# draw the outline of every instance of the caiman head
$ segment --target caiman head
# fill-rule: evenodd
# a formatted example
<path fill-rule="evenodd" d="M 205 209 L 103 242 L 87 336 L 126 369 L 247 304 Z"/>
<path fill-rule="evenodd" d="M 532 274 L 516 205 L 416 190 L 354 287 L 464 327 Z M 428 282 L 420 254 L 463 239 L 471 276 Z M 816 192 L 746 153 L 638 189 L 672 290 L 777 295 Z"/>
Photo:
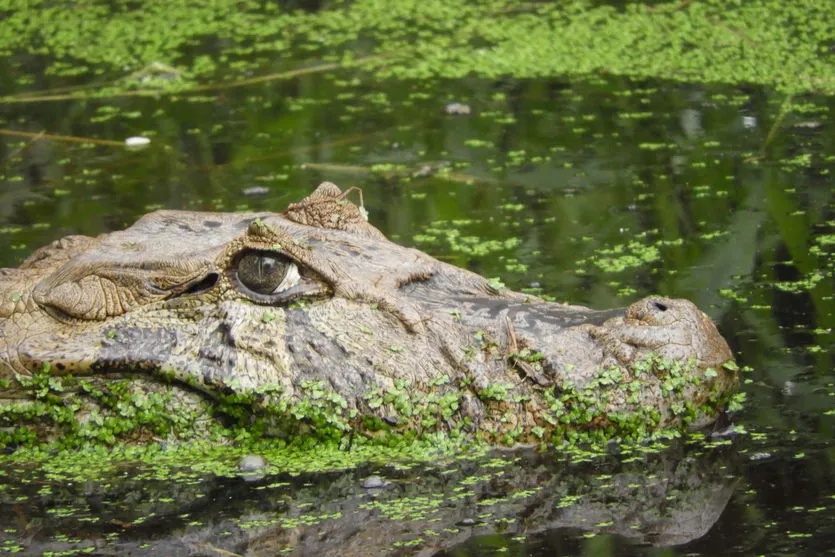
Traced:
<path fill-rule="evenodd" d="M 342 432 L 371 429 L 472 432 L 506 443 L 534 440 L 553 432 L 596 431 L 615 436 L 687 423 L 710 422 L 736 382 L 730 349 L 709 318 L 688 301 L 653 297 L 640 300 L 624 310 L 598 311 L 555 303 L 491 286 L 484 278 L 387 240 L 337 186 L 324 182 L 308 197 L 279 214 L 158 211 L 146 215 L 129 228 L 94 238 L 69 236 L 37 251 L 17 269 L 0 270 L 0 418 L 7 429 L 23 416 L 22 406 L 43 403 L 46 390 L 86 428 L 92 416 L 117 412 L 100 394 L 116 381 L 134 393 L 173 393 L 167 411 L 206 410 L 206 405 L 237 397 L 290 419 L 277 420 L 284 429 L 306 424 L 305 433 L 334 426 Z M 315 419 L 299 408 L 321 407 L 328 400 L 327 419 Z"/>

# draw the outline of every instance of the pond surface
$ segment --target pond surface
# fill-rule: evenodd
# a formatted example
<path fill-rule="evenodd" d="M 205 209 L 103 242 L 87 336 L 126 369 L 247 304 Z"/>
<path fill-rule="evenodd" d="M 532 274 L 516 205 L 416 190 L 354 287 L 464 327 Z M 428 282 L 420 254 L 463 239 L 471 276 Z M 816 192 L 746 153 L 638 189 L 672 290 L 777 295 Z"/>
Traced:
<path fill-rule="evenodd" d="M 53 554 L 276 554 L 279 550 L 358 555 L 387 551 L 428 555 L 831 555 L 835 544 L 835 300 L 835 187 L 835 123 L 832 96 L 784 95 L 763 87 L 692 84 L 611 76 L 529 79 L 379 80 L 352 69 L 336 69 L 230 87 L 217 87 L 196 93 L 0 102 L 0 266 L 15 266 L 39 246 L 70 234 L 94 235 L 124 227 L 156 208 L 228 211 L 282 210 L 325 180 L 361 188 L 371 222 L 394 240 L 523 290 L 597 308 L 621 306 L 650 293 L 692 299 L 716 321 L 744 369 L 745 408 L 729 417 L 734 429 L 704 441 L 689 440 L 658 454 L 635 452 L 578 462 L 557 450 L 466 456 L 435 464 L 395 463 L 324 473 L 271 473 L 262 479 L 210 473 L 195 465 L 161 475 L 145 464 L 129 464 L 112 476 L 71 481 L 42 470 L 0 464 L 0 551 Z M 33 77 L 27 87 L 0 82 L 0 96 L 80 84 L 78 79 L 41 76 L 37 60 L 15 60 L 15 72 Z M 148 136 L 152 143 L 137 151 L 123 147 L 125 137 Z M 390 486 L 362 487 L 372 474 Z"/>

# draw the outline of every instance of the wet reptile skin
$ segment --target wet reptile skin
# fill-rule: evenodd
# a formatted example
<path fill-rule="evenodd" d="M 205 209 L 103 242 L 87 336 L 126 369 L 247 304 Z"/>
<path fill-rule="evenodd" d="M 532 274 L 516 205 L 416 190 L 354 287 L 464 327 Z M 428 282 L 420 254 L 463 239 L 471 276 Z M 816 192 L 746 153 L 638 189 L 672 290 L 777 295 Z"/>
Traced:
<path fill-rule="evenodd" d="M 185 404 L 223 394 L 271 389 L 288 401 L 300 399 L 302 386 L 316 380 L 344 399 L 346 414 L 389 419 L 398 411 L 391 404 L 369 405 L 369 394 L 407 386 L 412 393 L 454 394 L 459 397 L 438 428 L 458 427 L 495 434 L 516 430 L 519 440 L 538 428 L 551 429 L 560 416 L 553 397 L 599 383 L 604 374 L 615 378 L 589 427 L 612 425 L 607 417 L 649 408 L 659 413 L 652 427 L 665 427 L 680 421 L 671 406 L 686 400 L 697 406 L 714 400 L 737 384 L 736 375 L 721 366 L 732 359 L 731 351 L 708 317 L 688 301 L 655 297 L 641 299 L 624 310 L 601 311 L 555 303 L 489 285 L 485 278 L 388 241 L 335 185 L 324 182 L 313 194 L 279 214 L 158 211 L 144 216 L 131 227 L 94 238 L 70 236 L 38 250 L 17 269 L 0 270 L 0 376 L 9 386 L 0 388 L 0 405 L 28 399 L 19 381 L 47 365 L 50 373 L 101 378 L 130 376 L 135 390 L 177 389 Z M 245 253 L 265 254 L 297 267 L 299 282 L 281 294 L 256 295 L 241 284 L 237 269 Z M 674 389 L 664 384 L 669 364 L 682 365 L 693 381 Z M 639 366 L 650 354 L 664 366 Z M 410 428 L 409 416 L 400 416 L 399 424 Z M 707 412 L 699 422 L 709 421 L 714 414 Z"/>

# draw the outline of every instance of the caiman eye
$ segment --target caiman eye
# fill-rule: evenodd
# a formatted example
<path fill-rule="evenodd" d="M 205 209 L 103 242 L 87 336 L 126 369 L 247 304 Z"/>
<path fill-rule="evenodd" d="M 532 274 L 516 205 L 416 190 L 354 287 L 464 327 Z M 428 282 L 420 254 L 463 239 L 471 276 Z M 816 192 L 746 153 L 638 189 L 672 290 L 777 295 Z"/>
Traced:
<path fill-rule="evenodd" d="M 294 287 L 299 283 L 300 277 L 296 263 L 277 253 L 251 250 L 243 253 L 238 259 L 235 274 L 239 283 L 249 290 L 257 294 L 265 295 L 278 294 Z"/>

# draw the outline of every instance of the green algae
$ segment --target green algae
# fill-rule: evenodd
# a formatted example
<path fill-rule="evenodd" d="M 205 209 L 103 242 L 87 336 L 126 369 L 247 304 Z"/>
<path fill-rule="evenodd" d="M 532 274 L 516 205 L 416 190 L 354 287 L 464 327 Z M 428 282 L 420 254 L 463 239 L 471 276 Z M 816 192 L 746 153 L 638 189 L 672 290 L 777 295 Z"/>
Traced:
<path fill-rule="evenodd" d="M 744 398 L 720 390 L 718 382 L 697 401 L 691 400 L 694 390 L 705 391 L 703 383 L 717 380 L 716 370 L 699 371 L 695 361 L 683 363 L 656 357 L 643 358 L 629 370 L 617 367 L 605 368 L 581 388 L 563 384 L 528 393 L 509 383 L 486 384 L 473 391 L 495 424 L 488 427 L 477 423 L 464 411 L 472 384 L 440 376 L 427 385 L 413 385 L 407 380 L 396 380 L 392 387 L 372 389 L 363 396 L 364 404 L 350 409 L 345 398 L 321 381 L 304 381 L 293 397 L 284 397 L 278 384 L 253 391 L 229 385 L 232 391 L 209 398 L 185 399 L 181 388 L 170 382 L 176 372 L 162 373 L 160 384 L 143 378 L 108 379 L 53 375 L 47 366 L 31 377 L 18 379 L 19 389 L 30 399 L 0 406 L 0 444 L 17 451 L 42 447 L 46 450 L 163 443 L 230 444 L 245 447 L 269 438 L 283 446 L 309 448 L 321 445 L 345 449 L 364 446 L 401 447 L 432 438 L 437 446 L 472 442 L 504 445 L 554 443 L 558 445 L 603 444 L 613 441 L 639 442 L 664 437 L 677 437 L 692 424 L 700 424 L 730 403 L 738 411 Z M 542 355 L 522 352 L 508 356 L 508 361 L 535 369 Z M 533 424 L 517 425 L 516 414 L 532 412 Z M 481 350 L 491 350 L 492 344 L 483 338 Z"/>
<path fill-rule="evenodd" d="M 660 255 L 658 249 L 653 246 L 648 246 L 634 241 L 626 244 L 618 245 L 611 248 L 605 248 L 598 251 L 593 263 L 603 271 L 609 273 L 616 273 L 631 269 L 639 268 L 645 265 L 660 260 Z"/>
<path fill-rule="evenodd" d="M 53 481 L 71 480 L 82 482 L 106 476 L 127 466 L 137 467 L 132 476 L 136 480 L 174 480 L 182 482 L 192 481 L 207 475 L 222 477 L 240 477 L 239 461 L 244 455 L 257 454 L 267 459 L 268 466 L 262 473 L 296 475 L 304 473 L 330 472 L 355 468 L 361 465 L 386 465 L 396 462 L 402 465 L 453 460 L 460 457 L 475 458 L 489 451 L 487 444 L 438 442 L 438 437 L 427 436 L 424 440 L 394 446 L 372 445 L 358 445 L 349 449 L 327 444 L 310 444 L 306 446 L 294 446 L 277 439 L 263 439 L 237 445 L 222 444 L 206 441 L 194 441 L 187 443 L 154 443 L 144 446 L 117 445 L 113 447 L 88 445 L 73 451 L 56 451 L 54 446 L 23 448 L 2 458 L 3 466 L 36 466 L 40 472 Z"/>
<path fill-rule="evenodd" d="M 269 61 L 290 55 L 336 60 L 346 67 L 353 66 L 358 43 L 364 50 L 386 55 L 363 65 L 379 77 L 403 79 L 458 78 L 466 76 L 531 78 L 602 73 L 695 82 L 752 83 L 767 85 L 788 92 L 835 92 L 835 67 L 828 53 L 835 10 L 830 3 L 807 0 L 789 3 L 776 0 L 737 2 L 706 0 L 645 4 L 629 3 L 622 9 L 581 0 L 564 3 L 519 5 L 501 0 L 474 3 L 461 0 L 412 0 L 393 4 L 379 0 L 360 0 L 317 12 L 285 10 L 258 2 L 226 0 L 199 5 L 185 0 L 143 2 L 141 11 L 129 2 L 71 4 L 37 1 L 22 4 L 8 0 L 0 3 L 5 22 L 0 32 L 0 58 L 26 53 L 47 59 L 46 74 L 53 77 L 109 79 L 111 83 L 64 90 L 71 95 L 107 95 L 131 89 L 173 93 L 184 92 L 217 80 L 227 81 L 245 73 L 270 68 Z M 185 54 L 211 37 L 226 43 L 223 50 L 190 57 Z M 30 81 L 18 73 L 16 86 L 7 92 L 28 90 Z M 384 96 L 372 100 L 385 104 Z"/>

